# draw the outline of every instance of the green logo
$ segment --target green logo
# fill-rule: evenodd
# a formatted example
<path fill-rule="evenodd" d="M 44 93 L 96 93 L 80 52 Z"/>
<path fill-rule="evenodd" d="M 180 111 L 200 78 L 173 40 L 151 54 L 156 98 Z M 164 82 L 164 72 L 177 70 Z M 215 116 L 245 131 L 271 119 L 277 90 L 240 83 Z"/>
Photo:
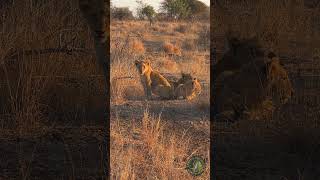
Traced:
<path fill-rule="evenodd" d="M 190 174 L 194 175 L 192 176 L 197 176 L 201 175 L 204 171 L 205 167 L 205 163 L 204 159 L 198 156 L 193 156 L 188 160 L 186 168 Z"/>

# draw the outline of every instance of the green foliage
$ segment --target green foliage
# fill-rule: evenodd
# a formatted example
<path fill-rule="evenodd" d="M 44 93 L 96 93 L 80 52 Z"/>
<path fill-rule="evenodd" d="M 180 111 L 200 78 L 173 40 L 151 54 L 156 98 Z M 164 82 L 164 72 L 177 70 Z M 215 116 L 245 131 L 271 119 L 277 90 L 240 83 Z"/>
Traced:
<path fill-rule="evenodd" d="M 193 16 L 195 17 L 208 18 L 209 18 L 209 12 L 210 14 L 209 8 L 207 5 L 200 1 L 196 0 L 164 0 L 161 4 L 161 8 L 168 16 L 172 18 L 175 17 L 180 19 L 189 18 Z"/>
<path fill-rule="evenodd" d="M 153 7 L 149 5 L 145 7 L 142 9 L 142 14 L 143 14 L 150 19 L 150 18 L 154 17 L 156 13 Z"/>
<path fill-rule="evenodd" d="M 121 20 L 129 19 L 133 19 L 133 15 L 132 11 L 130 11 L 128 7 L 111 7 L 111 18 L 113 18 Z"/>
<path fill-rule="evenodd" d="M 169 15 L 169 17 L 174 18 L 174 17 L 177 18 L 181 19 L 185 18 L 189 16 L 191 12 L 188 2 L 188 0 L 164 0 L 161 4 L 161 9 Z"/>
<path fill-rule="evenodd" d="M 198 17 L 202 19 L 207 18 L 205 19 L 209 19 L 210 9 L 207 5 L 200 1 L 196 0 L 188 0 L 188 3 L 191 11 L 191 15 Z"/>
<path fill-rule="evenodd" d="M 141 1 L 137 0 L 136 2 L 139 4 L 137 10 L 137 14 L 140 19 L 144 19 L 146 16 L 149 20 L 152 19 L 156 14 L 156 12 L 152 6 L 144 3 Z"/>

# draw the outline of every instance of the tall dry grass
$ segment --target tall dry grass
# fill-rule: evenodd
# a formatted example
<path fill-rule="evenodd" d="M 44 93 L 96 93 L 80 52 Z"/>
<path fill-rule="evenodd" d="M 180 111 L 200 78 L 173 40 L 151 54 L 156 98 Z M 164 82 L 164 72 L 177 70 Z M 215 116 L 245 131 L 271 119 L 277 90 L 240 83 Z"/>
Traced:
<path fill-rule="evenodd" d="M 142 118 L 140 113 L 136 112 L 140 105 L 146 103 L 144 94 L 139 75 L 134 64 L 134 61 L 141 58 L 140 54 L 132 47 L 130 42 L 137 40 L 143 44 L 145 50 L 143 55 L 150 59 L 152 68 L 161 73 L 168 78 L 181 76 L 180 72 L 191 73 L 200 79 L 207 82 L 209 81 L 208 52 L 208 47 L 202 46 L 202 50 L 198 42 L 201 24 L 194 25 L 190 26 L 185 22 L 174 23 L 170 22 L 157 22 L 152 26 L 143 26 L 149 22 L 141 21 L 131 21 L 123 22 L 113 21 L 111 25 L 111 108 L 112 115 L 111 120 L 111 170 L 113 179 L 194 179 L 185 169 L 186 163 L 189 157 L 193 154 L 197 154 L 199 148 L 205 151 L 209 149 L 206 145 L 195 146 L 197 140 L 191 138 L 192 132 L 183 132 L 182 123 L 174 115 L 170 118 L 165 120 L 152 114 L 149 110 L 145 111 Z M 203 94 L 198 98 L 191 102 L 157 101 L 152 101 L 153 108 L 162 108 L 162 103 L 177 103 L 175 110 L 183 112 L 185 108 L 194 108 L 195 111 L 203 111 L 203 117 L 208 118 L 209 106 L 209 98 L 208 86 L 206 85 Z M 189 44 L 192 48 L 188 49 L 184 49 L 184 42 L 186 42 L 186 38 L 192 39 Z M 209 179 L 209 168 L 207 165 L 206 172 L 199 178 Z M 193 126 L 189 129 L 201 131 L 202 124 L 198 126 Z M 180 122 L 181 124 L 181 131 L 171 126 L 180 127 Z M 123 116 L 130 117 L 126 119 L 120 117 Z M 196 136 L 195 138 L 205 138 Z M 205 155 L 206 160 L 209 158 Z"/>
<path fill-rule="evenodd" d="M 177 47 L 179 46 L 173 44 L 169 42 L 164 42 L 163 47 L 164 52 L 169 53 L 167 54 L 181 56 L 182 54 L 180 47 Z"/>
<path fill-rule="evenodd" d="M 211 21 L 212 21 L 213 30 L 218 34 L 221 33 L 231 33 L 240 38 L 257 37 L 264 46 L 275 50 L 280 53 L 285 53 L 295 55 L 301 55 L 310 57 L 319 46 L 319 41 L 314 41 L 320 37 L 319 30 L 319 7 L 311 9 L 305 7 L 304 0 L 292 1 L 294 0 L 284 1 L 269 0 L 255 1 L 248 0 L 235 3 L 231 3 L 227 1 L 220 1 L 219 5 L 215 6 L 214 17 Z M 296 43 L 302 44 L 303 47 L 297 48 Z"/>
<path fill-rule="evenodd" d="M 90 33 L 86 27 L 78 10 L 77 1 L 73 1 L 59 2 L 55 0 L 36 3 L 32 1 L 20 1 L 10 5 L 4 6 L 2 10 L 4 18 L 1 22 L 0 43 L 0 59 L 1 65 L 0 70 L 1 96 L 0 94 L 1 103 L 0 114 L 2 123 L 5 127 L 16 128 L 21 135 L 32 135 L 50 125 L 49 120 L 57 118 L 74 120 L 88 113 L 101 104 L 100 100 L 95 100 L 95 96 L 101 92 L 103 85 L 99 79 L 101 73 L 95 61 Z M 90 77 L 98 77 L 98 79 L 93 79 Z"/>
<path fill-rule="evenodd" d="M 1 6 L 0 31 L 0 127 L 1 144 L 5 145 L 6 141 L 15 144 L 17 148 L 8 148 L 13 154 L 17 151 L 18 159 L 14 166 L 5 167 L 3 171 L 18 172 L 16 176 L 26 179 L 35 178 L 29 173 L 39 167 L 35 164 L 46 162 L 50 157 L 41 158 L 46 155 L 46 152 L 39 152 L 38 147 L 43 142 L 38 142 L 38 137 L 43 141 L 50 141 L 46 134 L 56 130 L 56 126 L 64 127 L 72 125 L 83 125 L 94 124 L 103 117 L 103 110 L 105 101 L 102 97 L 103 85 L 103 77 L 95 60 L 92 41 L 89 31 L 80 14 L 76 0 L 66 1 L 49 0 L 45 1 L 16 1 L 12 4 L 0 1 Z M 31 149 L 32 157 L 23 157 Z M 3 158 L 9 161 L 15 161 L 16 157 Z M 36 145 L 30 149 L 33 140 Z M 70 165 L 76 162 L 71 159 Z M 75 179 L 74 173 L 70 179 Z M 67 147 L 68 154 L 71 153 Z M 38 157 L 41 159 L 32 159 Z"/>
<path fill-rule="evenodd" d="M 165 124 L 161 120 L 160 116 L 154 116 L 147 110 L 145 110 L 142 120 L 137 122 L 125 123 L 119 119 L 112 122 L 111 129 L 111 156 L 111 175 L 112 179 L 142 179 L 146 178 L 151 179 L 193 179 L 195 178 L 186 171 L 186 163 L 190 156 L 190 147 L 188 147 L 189 141 L 193 138 L 188 136 L 185 134 L 179 135 L 172 131 L 168 131 Z M 205 179 L 209 179 L 209 170 L 208 166 L 201 178 Z"/>

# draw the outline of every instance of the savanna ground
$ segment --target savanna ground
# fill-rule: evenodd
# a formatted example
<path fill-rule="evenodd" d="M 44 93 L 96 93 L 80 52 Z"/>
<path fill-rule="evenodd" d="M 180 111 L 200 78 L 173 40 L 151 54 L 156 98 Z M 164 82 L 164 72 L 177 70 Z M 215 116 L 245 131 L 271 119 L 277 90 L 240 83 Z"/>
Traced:
<path fill-rule="evenodd" d="M 214 178 L 219 179 L 224 179 L 285 180 L 320 179 L 320 164 L 319 148 L 320 133 L 319 129 L 320 107 L 320 96 L 319 92 L 320 82 L 319 76 L 320 62 L 319 54 L 320 32 L 319 6 L 311 8 L 305 6 L 303 1 L 275 1 L 271 0 L 231 2 L 221 0 L 220 6 L 212 5 L 211 33 L 213 46 L 216 47 L 218 60 L 223 55 L 225 34 L 230 32 L 240 38 L 258 37 L 259 42 L 265 47 L 274 51 L 279 54 L 280 60 L 284 65 L 293 84 L 295 94 L 289 102 L 271 116 L 267 116 L 258 120 L 244 120 L 233 125 L 214 123 L 214 132 L 215 170 Z"/>
<path fill-rule="evenodd" d="M 186 171 L 187 160 L 193 155 L 202 156 L 206 162 L 205 172 L 197 179 L 209 179 L 209 145 L 210 139 L 209 106 L 209 59 L 209 22 L 173 22 L 159 21 L 150 26 L 148 21 L 122 21 L 112 20 L 111 25 L 111 149 L 111 174 L 113 179 L 191 179 L 195 178 Z M 150 58 L 152 67 L 170 79 L 182 77 L 180 72 L 191 73 L 200 80 L 203 88 L 202 94 L 191 101 L 183 100 L 156 100 L 146 101 L 139 75 L 133 61 L 140 59 L 142 55 Z"/>
<path fill-rule="evenodd" d="M 102 175 L 102 141 L 107 116 L 103 113 L 106 101 L 103 91 L 104 84 L 102 72 L 97 63 L 89 30 L 80 14 L 76 0 L 65 1 L 51 0 L 38 2 L 25 0 L 27 1 L 0 1 L 0 7 L 2 15 L 0 21 L 0 58 L 1 62 L 0 77 L 0 179 L 100 179 Z M 133 22 L 112 22 L 111 42 L 111 102 L 112 106 L 111 133 L 111 167 L 112 179 L 151 179 L 176 178 L 193 179 L 185 169 L 187 159 L 194 154 L 203 156 L 209 165 L 209 94 L 208 90 L 209 82 L 209 23 L 190 24 L 186 23 L 158 22 L 151 28 L 147 22 Z M 200 79 L 204 87 L 202 95 L 191 102 L 182 101 L 145 101 L 133 61 L 142 53 L 153 56 L 152 65 L 156 69 L 171 76 L 180 76 L 180 71 L 190 72 Z M 182 56 L 163 54 L 163 42 L 173 43 L 166 45 L 167 50 Z M 113 82 L 112 78 L 127 75 L 134 77 Z M 208 179 L 209 173 L 208 165 L 205 172 L 200 178 Z"/>

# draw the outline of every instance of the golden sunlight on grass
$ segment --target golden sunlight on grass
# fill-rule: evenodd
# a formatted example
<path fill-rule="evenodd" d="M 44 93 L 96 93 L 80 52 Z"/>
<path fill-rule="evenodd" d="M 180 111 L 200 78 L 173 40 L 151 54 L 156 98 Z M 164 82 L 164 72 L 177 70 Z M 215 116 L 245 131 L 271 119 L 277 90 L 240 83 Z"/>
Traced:
<path fill-rule="evenodd" d="M 185 135 L 178 135 L 174 132 L 168 132 L 166 127 L 161 120 L 160 116 L 154 116 L 147 110 L 145 110 L 143 116 L 142 121 L 134 122 L 123 124 L 123 121 L 118 120 L 114 120 L 111 125 L 111 177 L 114 179 L 143 179 L 147 177 L 151 179 L 194 179 L 185 169 L 187 161 L 190 155 L 188 152 L 190 151 L 188 144 L 191 139 Z M 206 176 L 202 176 L 205 180 L 207 177 L 209 169 L 207 168 Z"/>

